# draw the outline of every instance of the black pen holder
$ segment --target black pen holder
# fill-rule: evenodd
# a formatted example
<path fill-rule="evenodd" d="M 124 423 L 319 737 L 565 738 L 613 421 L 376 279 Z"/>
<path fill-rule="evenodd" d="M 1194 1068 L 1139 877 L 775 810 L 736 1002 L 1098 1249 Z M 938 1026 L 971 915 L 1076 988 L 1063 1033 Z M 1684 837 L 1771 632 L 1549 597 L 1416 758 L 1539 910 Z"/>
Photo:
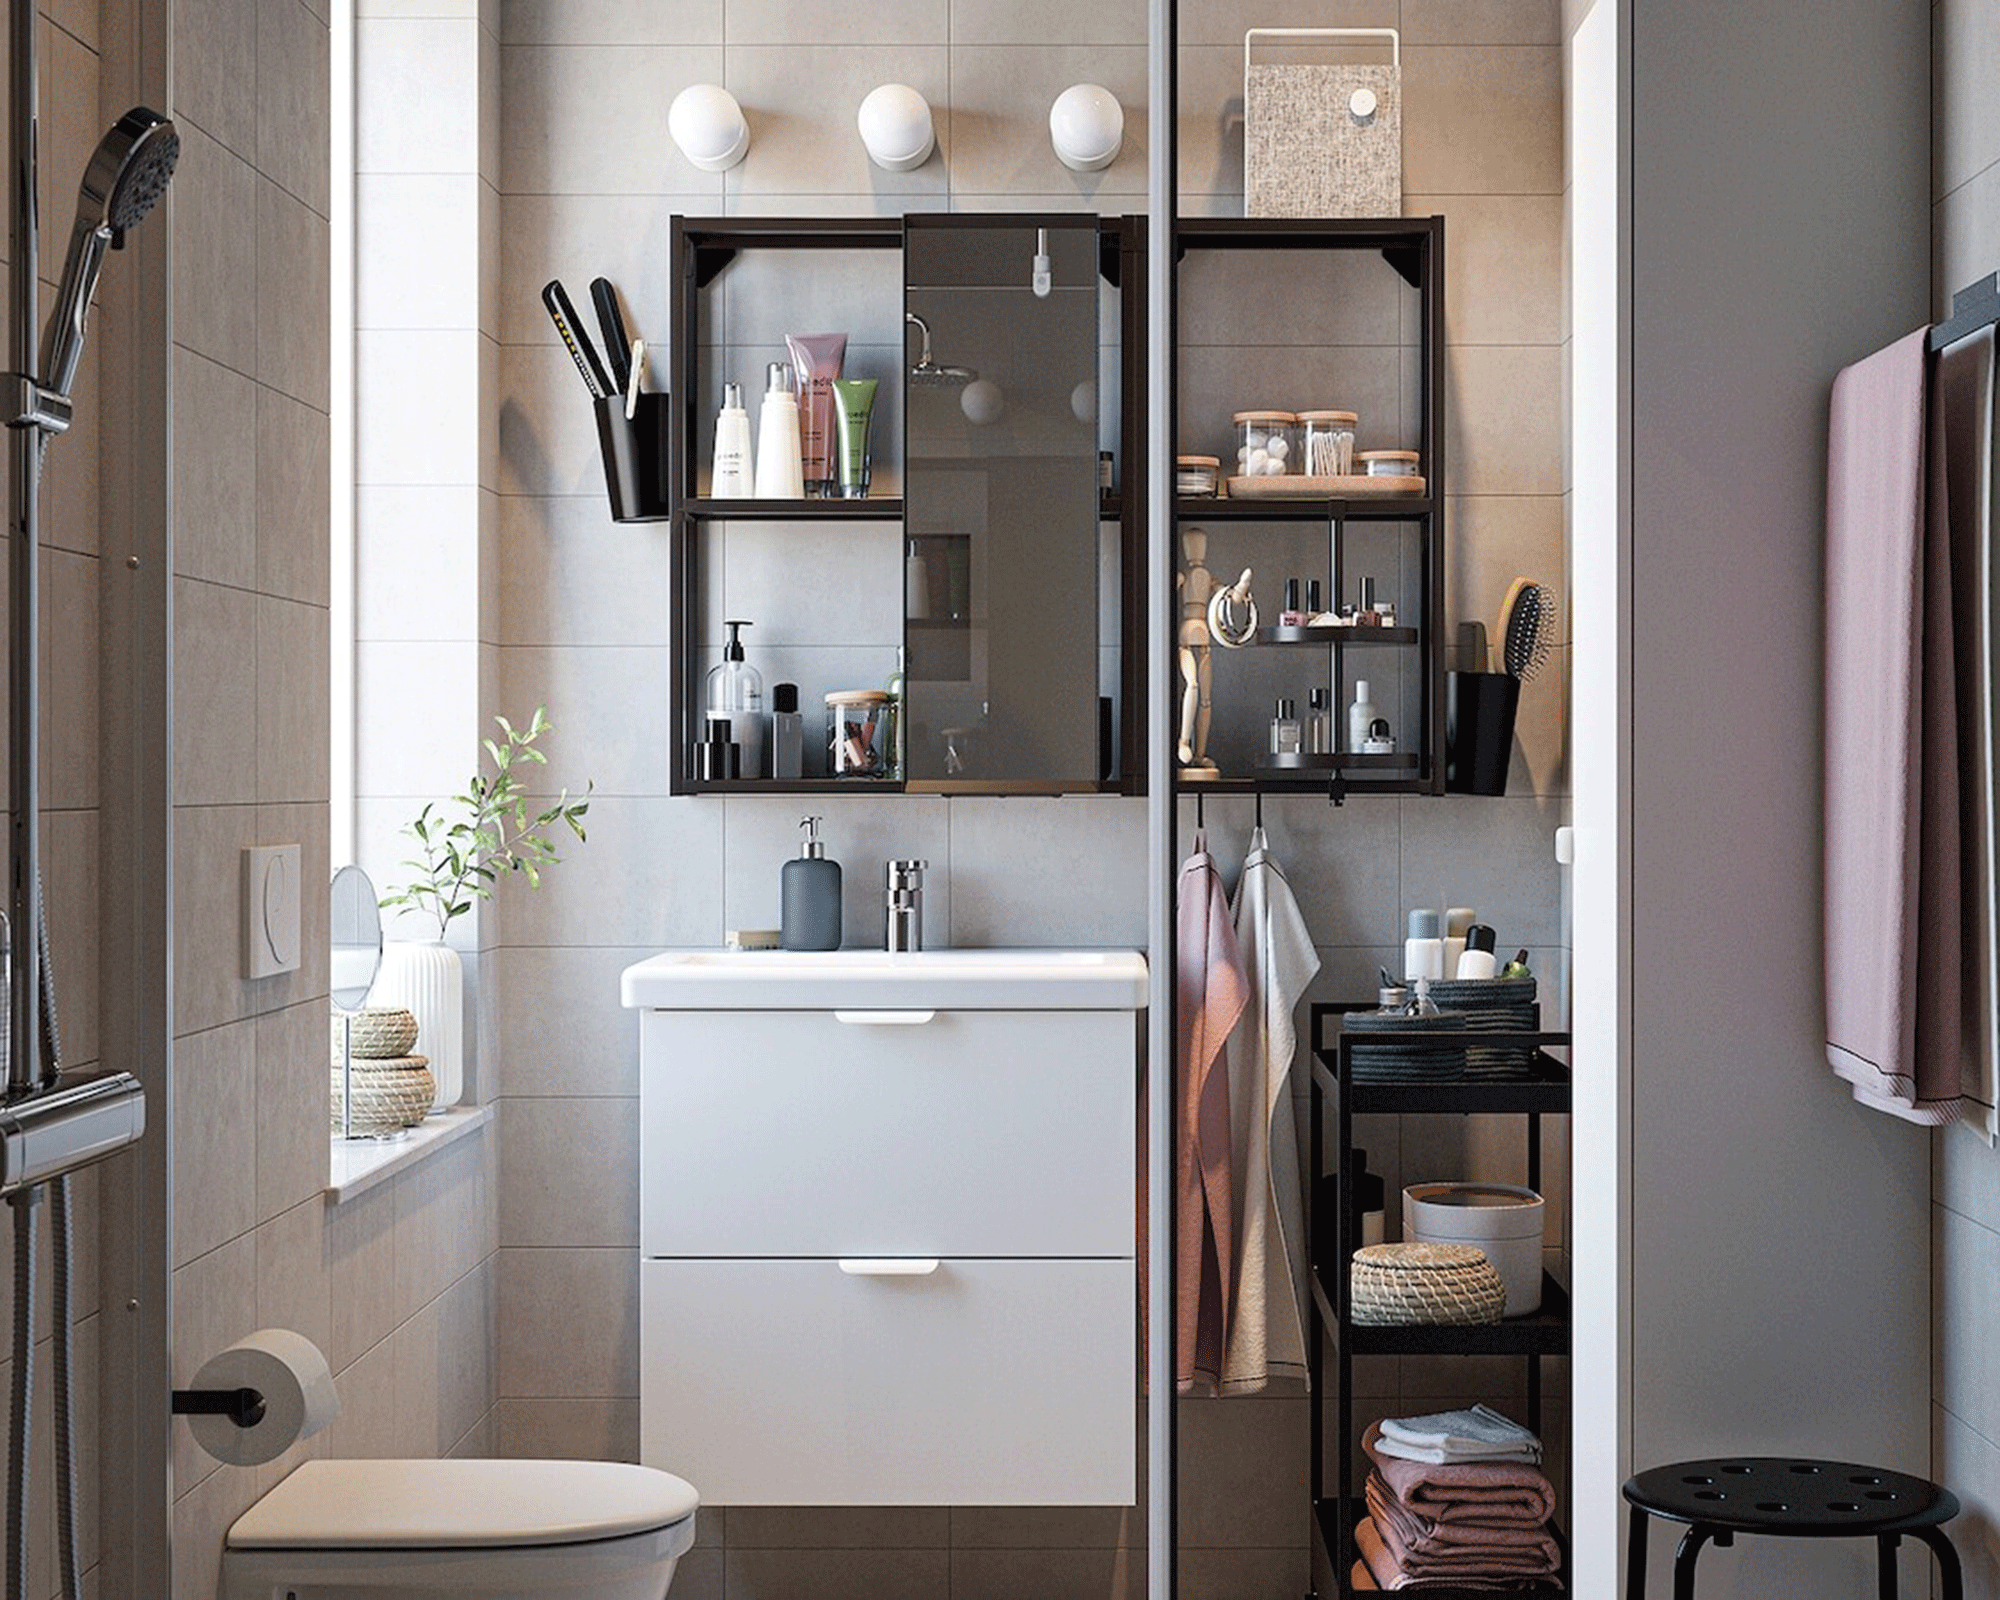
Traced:
<path fill-rule="evenodd" d="M 618 522 L 657 522 L 668 518 L 670 396 L 664 392 L 639 394 L 633 416 L 627 419 L 624 396 L 607 397 L 594 403 L 612 519 Z"/>
<path fill-rule="evenodd" d="M 1445 735 L 1446 747 L 1445 784 L 1446 792 L 1498 796 L 1506 792 L 1521 681 L 1507 673 L 1447 672 Z"/>

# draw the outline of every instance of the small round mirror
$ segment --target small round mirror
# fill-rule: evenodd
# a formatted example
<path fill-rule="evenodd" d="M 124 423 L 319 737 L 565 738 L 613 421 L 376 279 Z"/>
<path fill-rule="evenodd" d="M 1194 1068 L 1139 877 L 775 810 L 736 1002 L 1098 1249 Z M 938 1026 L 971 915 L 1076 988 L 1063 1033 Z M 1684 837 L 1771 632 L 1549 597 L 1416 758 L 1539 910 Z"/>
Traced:
<path fill-rule="evenodd" d="M 331 935 L 330 998 L 334 1006 L 346 1011 L 359 1010 L 365 1003 L 380 966 L 383 938 L 377 894 L 370 878 L 356 865 L 343 866 L 333 877 L 331 887 Z"/>

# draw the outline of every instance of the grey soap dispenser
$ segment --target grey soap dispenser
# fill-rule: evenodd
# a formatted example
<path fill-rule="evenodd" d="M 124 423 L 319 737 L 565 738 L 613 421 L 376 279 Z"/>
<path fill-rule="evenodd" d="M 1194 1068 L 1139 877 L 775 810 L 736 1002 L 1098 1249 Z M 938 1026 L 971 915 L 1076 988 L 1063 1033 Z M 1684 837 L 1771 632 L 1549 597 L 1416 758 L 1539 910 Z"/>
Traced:
<path fill-rule="evenodd" d="M 840 949 L 842 937 L 842 873 L 839 864 L 826 857 L 824 843 L 817 837 L 822 818 L 808 815 L 799 825 L 808 834 L 800 858 L 786 862 L 781 871 L 781 946 L 787 951 L 824 951 Z"/>

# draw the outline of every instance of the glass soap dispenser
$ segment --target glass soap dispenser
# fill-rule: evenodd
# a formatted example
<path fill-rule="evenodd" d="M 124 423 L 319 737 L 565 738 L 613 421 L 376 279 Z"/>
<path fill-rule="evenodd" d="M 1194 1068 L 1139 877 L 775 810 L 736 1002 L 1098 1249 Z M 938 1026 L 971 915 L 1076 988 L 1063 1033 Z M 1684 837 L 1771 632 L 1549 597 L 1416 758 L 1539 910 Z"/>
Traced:
<path fill-rule="evenodd" d="M 748 780 L 768 776 L 764 761 L 766 723 L 761 673 L 747 663 L 739 631 L 752 623 L 732 619 L 724 624 L 731 633 L 720 663 L 708 673 L 705 708 L 710 718 L 727 718 L 740 751 L 740 776 Z"/>

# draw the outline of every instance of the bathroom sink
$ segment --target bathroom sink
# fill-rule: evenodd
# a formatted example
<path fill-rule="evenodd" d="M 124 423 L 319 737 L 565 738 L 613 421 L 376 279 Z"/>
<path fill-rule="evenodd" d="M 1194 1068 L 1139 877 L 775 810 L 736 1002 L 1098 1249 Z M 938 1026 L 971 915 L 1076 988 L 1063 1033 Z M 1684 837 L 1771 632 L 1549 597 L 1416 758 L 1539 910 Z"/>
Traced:
<path fill-rule="evenodd" d="M 664 952 L 625 969 L 620 987 L 624 1006 L 637 1009 L 757 1010 L 966 1010 L 1137 1010 L 1146 1005 L 1147 968 L 1143 956 L 1131 950 L 955 949 L 902 953 L 859 949 L 823 952 L 685 950 Z"/>

